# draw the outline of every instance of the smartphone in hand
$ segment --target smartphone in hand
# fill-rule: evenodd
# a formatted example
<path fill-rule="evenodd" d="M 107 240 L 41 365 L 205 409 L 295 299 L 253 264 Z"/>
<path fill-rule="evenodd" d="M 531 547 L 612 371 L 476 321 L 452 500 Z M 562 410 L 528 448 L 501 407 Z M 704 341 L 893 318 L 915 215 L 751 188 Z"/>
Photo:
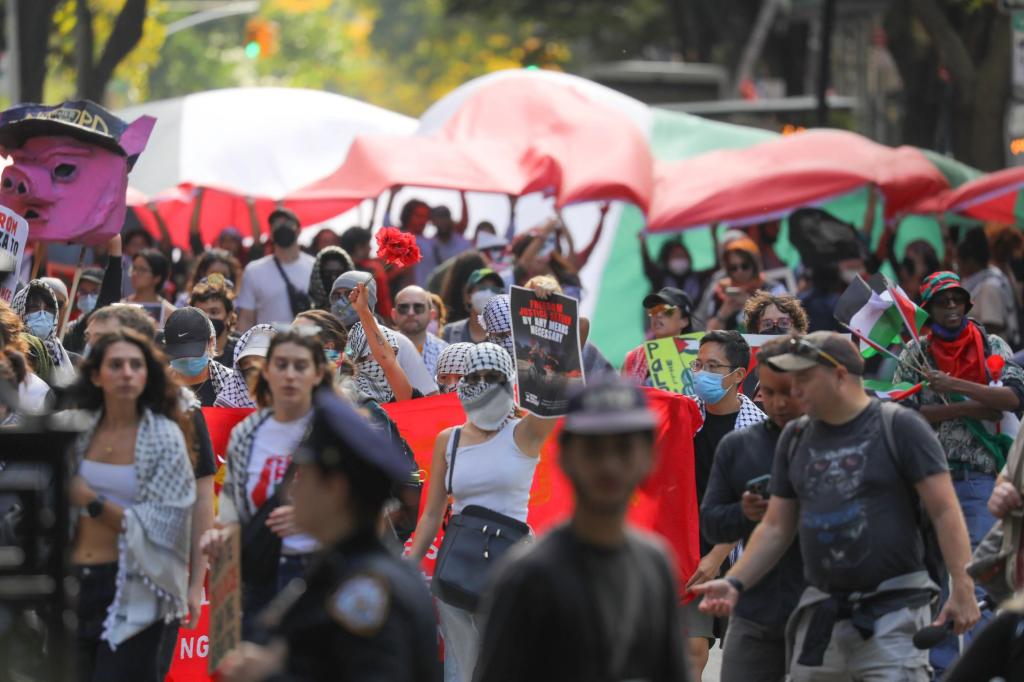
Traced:
<path fill-rule="evenodd" d="M 771 474 L 766 474 L 747 481 L 745 486 L 747 491 L 753 494 L 757 494 L 766 499 L 770 497 L 770 491 Z"/>

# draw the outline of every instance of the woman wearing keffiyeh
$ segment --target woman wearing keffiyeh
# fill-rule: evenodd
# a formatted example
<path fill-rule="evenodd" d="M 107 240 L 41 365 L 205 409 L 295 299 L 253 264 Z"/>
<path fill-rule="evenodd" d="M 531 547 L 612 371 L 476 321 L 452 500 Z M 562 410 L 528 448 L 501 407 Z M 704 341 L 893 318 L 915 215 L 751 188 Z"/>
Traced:
<path fill-rule="evenodd" d="M 981 326 L 967 316 L 972 304 L 971 297 L 954 272 L 938 271 L 926 277 L 921 287 L 922 306 L 929 316 L 931 331 L 921 342 L 911 341 L 901 357 L 893 382 L 927 382 L 925 388 L 915 396 L 922 416 L 934 426 L 949 463 L 955 490 L 966 520 L 972 548 L 976 548 L 995 521 L 986 506 L 998 473 L 1005 465 L 1006 449 L 994 433 L 1005 412 L 1018 413 L 1024 403 L 1024 370 L 1010 360 L 1011 350 L 999 336 L 986 334 Z M 940 670 L 946 668 L 958 653 L 955 639 L 951 638 L 931 651 L 931 664 Z M 1000 375 L 992 373 L 989 359 L 998 355 L 991 367 L 1004 364 Z"/>
<path fill-rule="evenodd" d="M 57 298 L 50 286 L 40 279 L 34 279 L 16 293 L 11 303 L 11 308 L 23 319 L 27 331 L 40 341 L 44 347 L 52 369 L 44 379 L 52 386 L 68 386 L 75 380 L 75 370 L 69 355 L 62 345 L 57 335 L 57 328 L 61 313 Z"/>
<path fill-rule="evenodd" d="M 191 521 L 196 489 L 188 441 L 196 438 L 189 419 L 181 419 L 179 391 L 149 340 L 129 330 L 111 332 L 100 337 L 85 360 L 77 387 L 80 401 L 89 418 L 73 449 L 76 473 L 70 484 L 69 502 L 77 511 L 72 560 L 79 585 L 77 629 L 78 679 L 94 681 L 131 680 L 159 682 L 163 657 L 158 655 L 161 644 L 177 627 L 177 620 L 188 614 L 187 600 Z"/>

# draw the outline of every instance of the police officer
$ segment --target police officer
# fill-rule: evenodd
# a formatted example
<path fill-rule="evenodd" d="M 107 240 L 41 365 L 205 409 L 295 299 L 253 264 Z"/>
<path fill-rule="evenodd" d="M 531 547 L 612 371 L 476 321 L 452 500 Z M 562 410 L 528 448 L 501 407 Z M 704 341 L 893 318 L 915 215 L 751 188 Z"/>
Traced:
<path fill-rule="evenodd" d="M 311 566 L 304 578 L 293 581 L 260 616 L 274 636 L 266 648 L 245 642 L 228 656 L 220 670 L 229 682 L 271 680 L 276 682 L 378 680 L 401 682 L 432 682 L 436 679 L 437 641 L 433 608 L 422 578 L 402 561 L 388 553 L 378 538 L 382 508 L 394 482 L 410 479 L 410 461 L 366 424 L 365 420 L 329 389 L 320 389 L 314 399 L 315 409 L 311 430 L 296 453 L 297 474 L 291 488 L 296 526 L 316 538 L 325 549 L 319 560 Z"/>

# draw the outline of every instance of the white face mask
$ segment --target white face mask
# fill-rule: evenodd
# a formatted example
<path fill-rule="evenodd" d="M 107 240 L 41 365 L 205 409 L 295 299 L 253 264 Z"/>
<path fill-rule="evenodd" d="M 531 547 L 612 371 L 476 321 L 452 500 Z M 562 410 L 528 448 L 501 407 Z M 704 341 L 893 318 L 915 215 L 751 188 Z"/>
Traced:
<path fill-rule="evenodd" d="M 470 422 L 482 430 L 487 431 L 494 431 L 499 429 L 514 408 L 514 395 L 511 383 L 500 384 L 494 383 L 479 383 L 469 384 L 463 379 L 457 384 L 457 394 Z"/>
<path fill-rule="evenodd" d="M 669 272 L 674 275 L 681 276 L 689 272 L 690 268 L 690 261 L 686 258 L 673 258 L 668 261 L 667 265 Z"/>
<path fill-rule="evenodd" d="M 471 303 L 474 310 L 478 313 L 482 313 L 488 301 L 493 297 L 497 295 L 496 293 L 490 290 L 485 290 L 481 291 L 477 291 L 471 295 Z"/>

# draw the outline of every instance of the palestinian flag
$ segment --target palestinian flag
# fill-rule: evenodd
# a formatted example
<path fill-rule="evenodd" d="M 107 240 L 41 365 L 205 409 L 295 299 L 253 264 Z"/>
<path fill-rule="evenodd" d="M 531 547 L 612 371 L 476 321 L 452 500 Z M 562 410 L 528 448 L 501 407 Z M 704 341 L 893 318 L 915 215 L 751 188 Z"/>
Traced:
<path fill-rule="evenodd" d="M 901 287 L 894 283 L 881 273 L 871 276 L 868 282 L 869 286 L 885 300 L 891 300 L 904 325 L 904 329 L 909 332 L 913 340 L 919 340 L 921 330 L 928 318 L 927 313 L 914 302 Z"/>
<path fill-rule="evenodd" d="M 865 389 L 869 394 L 879 398 L 899 402 L 917 393 L 924 387 L 924 383 L 912 384 L 908 382 L 902 382 L 898 384 L 894 384 L 880 380 L 864 380 L 864 385 Z"/>
<path fill-rule="evenodd" d="M 869 357 L 893 344 L 901 342 L 901 333 L 904 328 L 903 322 L 890 297 L 876 291 L 858 275 L 851 283 L 838 300 L 834 314 L 835 319 L 860 338 L 861 352 L 865 357 Z"/>

